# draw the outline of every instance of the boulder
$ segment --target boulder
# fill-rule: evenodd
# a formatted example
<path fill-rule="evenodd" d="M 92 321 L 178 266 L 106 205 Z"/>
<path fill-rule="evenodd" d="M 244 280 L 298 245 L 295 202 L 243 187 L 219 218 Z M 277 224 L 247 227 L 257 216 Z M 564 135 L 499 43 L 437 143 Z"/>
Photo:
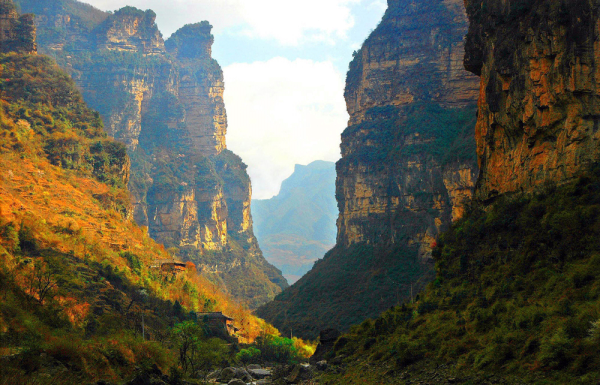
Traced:
<path fill-rule="evenodd" d="M 240 379 L 234 378 L 228 382 L 228 385 L 246 385 L 246 383 Z"/>
<path fill-rule="evenodd" d="M 321 331 L 319 335 L 319 343 L 314 354 L 309 360 L 312 365 L 324 359 L 326 354 L 330 352 L 333 348 L 338 337 L 339 339 L 340 333 L 337 329 L 330 329 L 332 328 Z"/>
<path fill-rule="evenodd" d="M 240 379 L 245 382 L 249 383 L 253 381 L 253 378 L 245 369 L 241 368 L 237 368 L 236 377 L 236 378 Z"/>
<path fill-rule="evenodd" d="M 237 369 L 232 367 L 228 367 L 221 370 L 218 380 L 222 382 L 228 382 L 231 380 L 235 378 Z"/>
<path fill-rule="evenodd" d="M 250 364 L 245 368 L 248 370 L 255 370 L 263 368 L 260 365 L 256 364 Z"/>
<path fill-rule="evenodd" d="M 210 372 L 206 377 L 207 380 L 215 380 L 219 378 L 222 370 L 218 369 Z"/>
<path fill-rule="evenodd" d="M 316 366 L 316 369 L 320 371 L 324 371 L 327 370 L 328 366 L 328 364 L 326 360 L 322 360 L 322 361 L 317 362 L 315 366 Z"/>
<path fill-rule="evenodd" d="M 267 377 L 271 376 L 271 371 L 263 369 L 249 369 L 248 371 L 251 376 L 255 379 L 263 379 Z"/>
<path fill-rule="evenodd" d="M 292 384 L 299 384 L 303 381 L 310 380 L 313 376 L 313 372 L 311 367 L 307 365 L 301 365 L 294 365 L 290 374 L 286 377 L 288 382 Z"/>

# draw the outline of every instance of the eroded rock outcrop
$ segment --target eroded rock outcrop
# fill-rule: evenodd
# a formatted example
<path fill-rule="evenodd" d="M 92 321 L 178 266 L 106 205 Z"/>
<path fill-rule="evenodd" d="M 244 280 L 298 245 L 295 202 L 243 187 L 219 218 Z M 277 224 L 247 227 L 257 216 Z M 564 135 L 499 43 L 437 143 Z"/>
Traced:
<path fill-rule="evenodd" d="M 176 32 L 165 42 L 155 22 L 155 12 L 126 7 L 111 14 L 105 14 L 80 3 L 67 1 L 55 5 L 35 0 L 20 0 L 22 8 L 38 13 L 37 20 L 42 42 L 41 49 L 53 55 L 72 75 L 88 103 L 100 112 L 110 135 L 127 145 L 132 162 L 132 173 L 129 185 L 136 222 L 147 227 L 150 236 L 169 247 L 175 247 L 181 256 L 196 263 L 198 269 L 227 289 L 235 297 L 254 308 L 270 299 L 288 285 L 280 272 L 264 259 L 253 233 L 250 213 L 251 185 L 243 161 L 226 149 L 227 116 L 223 100 L 224 85 L 222 69 L 210 55 L 213 39 L 209 22 L 187 25 Z"/>
<path fill-rule="evenodd" d="M 481 171 L 477 191 L 478 198 L 488 199 L 506 192 L 530 191 L 546 181 L 561 182 L 568 180 L 600 156 L 598 124 L 599 120 L 600 76 L 600 2 L 584 0 L 559 0 L 555 1 L 527 0 L 513 1 L 467 0 L 466 5 L 471 23 L 466 44 L 465 68 L 481 77 L 481 87 L 479 99 L 479 113 L 476 129 L 477 151 Z"/>
<path fill-rule="evenodd" d="M 4 53 L 11 52 L 16 52 L 26 54 L 37 53 L 36 30 L 34 19 L 34 15 L 30 14 L 19 15 L 12 0 L 0 0 L 0 52 Z"/>

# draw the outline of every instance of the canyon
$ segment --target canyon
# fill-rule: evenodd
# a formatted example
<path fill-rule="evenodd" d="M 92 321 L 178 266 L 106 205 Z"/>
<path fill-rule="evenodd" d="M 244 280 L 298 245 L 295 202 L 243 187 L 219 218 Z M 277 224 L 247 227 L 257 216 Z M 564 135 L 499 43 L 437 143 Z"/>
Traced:
<path fill-rule="evenodd" d="M 314 161 L 307 165 L 295 165 L 293 174 L 282 182 L 280 192 L 272 198 L 252 201 L 252 211 L 255 233 L 265 257 L 271 263 L 282 270 L 283 274 L 291 285 L 312 268 L 315 261 L 323 257 L 326 252 L 334 246 L 337 232 L 335 221 L 338 215 L 337 204 L 335 200 L 335 163 L 324 161 Z"/>
<path fill-rule="evenodd" d="M 72 76 L 88 104 L 102 115 L 107 133 L 126 145 L 132 164 L 129 184 L 135 221 L 148 229 L 149 235 L 181 258 L 195 263 L 199 271 L 224 288 L 238 300 L 255 307 L 271 299 L 288 284 L 279 271 L 265 260 L 254 236 L 250 211 L 251 185 L 243 161 L 226 148 L 227 117 L 223 99 L 224 84 L 221 67 L 210 55 L 214 39 L 209 22 L 183 26 L 165 42 L 155 22 L 156 16 L 152 10 L 142 11 L 132 7 L 125 7 L 111 14 L 103 12 L 79 2 L 47 2 L 32 0 L 17 1 L 22 11 L 36 14 L 40 51 L 53 57 Z"/>
<path fill-rule="evenodd" d="M 600 33 L 600 1 L 544 0 L 466 0 L 465 4 L 470 23 L 465 46 L 464 68 L 481 78 L 475 136 L 480 171 L 472 202 L 459 220 L 439 236 L 433 251 L 436 267 L 435 279 L 418 297 L 388 310 L 375 319 L 367 320 L 339 338 L 329 356 L 342 362 L 337 372 L 321 378 L 321 383 L 372 384 L 460 383 L 527 384 L 593 383 L 597 375 L 597 335 L 592 327 L 598 323 L 593 304 L 600 295 L 600 275 L 598 233 L 600 222 L 600 166 L 598 160 L 598 65 Z"/>
<path fill-rule="evenodd" d="M 464 39 L 468 26 L 467 17 L 462 1 L 422 1 L 418 3 L 401 0 L 390 0 L 384 18 L 356 53 L 347 73 L 345 96 L 350 119 L 341 142 L 342 158 L 337 162 L 336 198 L 339 210 L 336 246 L 300 280 L 258 311 L 258 315 L 285 331 L 290 329 L 302 336 L 315 337 L 319 330 L 328 327 L 343 329 L 375 315 L 418 292 L 431 279 L 432 251 L 438 236 L 463 214 L 465 205 L 472 196 L 478 172 L 475 154 L 474 132 L 479 79 L 463 69 Z"/>

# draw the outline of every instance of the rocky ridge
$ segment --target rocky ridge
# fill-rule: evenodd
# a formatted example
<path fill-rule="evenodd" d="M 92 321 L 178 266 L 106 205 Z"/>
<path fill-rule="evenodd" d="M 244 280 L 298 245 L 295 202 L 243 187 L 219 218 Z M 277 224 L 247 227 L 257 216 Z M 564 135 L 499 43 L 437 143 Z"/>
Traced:
<path fill-rule="evenodd" d="M 404 1 L 390 1 L 388 10 L 381 24 L 369 37 L 350 65 L 345 95 L 350 116 L 349 127 L 342 136 L 342 159 L 338 164 L 337 196 L 340 208 L 338 223 L 338 243 L 345 246 L 360 242 L 374 243 L 399 241 L 404 229 L 408 217 L 419 216 L 423 223 L 419 228 L 407 232 L 410 242 L 418 246 L 421 258 L 430 258 L 429 246 L 441 229 L 460 214 L 461 198 L 469 195 L 477 173 L 469 153 L 465 158 L 447 153 L 454 142 L 463 141 L 468 144 L 470 132 L 462 133 L 463 127 L 449 128 L 446 121 L 462 119 L 464 125 L 471 119 L 460 114 L 474 114 L 477 95 L 477 78 L 464 71 L 462 61 L 464 55 L 463 38 L 467 28 L 466 15 L 460 1 L 408 3 Z M 379 222 L 387 224 L 384 233 L 372 225 Z"/>
<path fill-rule="evenodd" d="M 600 25 L 600 1 L 546 1 L 528 0 L 504 2 L 481 0 L 466 0 L 466 4 L 471 24 L 467 38 L 465 68 L 481 77 L 479 112 L 476 129 L 477 153 L 481 170 L 477 190 L 478 198 L 488 199 L 507 192 L 530 191 L 547 181 L 562 183 L 571 179 L 598 159 L 600 134 L 598 127 L 600 88 L 598 84 L 600 63 L 599 29 Z"/>
<path fill-rule="evenodd" d="M 125 7 L 112 14 L 105 14 L 82 3 L 67 1 L 57 4 L 31 0 L 20 0 L 21 9 L 36 13 L 41 50 L 55 57 L 60 65 L 72 75 L 87 102 L 102 115 L 107 132 L 116 139 L 126 144 L 132 161 L 132 176 L 129 184 L 136 223 L 146 226 L 151 237 L 168 247 L 178 248 L 172 251 L 196 263 L 199 269 L 227 288 L 233 296 L 254 307 L 268 300 L 288 285 L 281 273 L 264 259 L 253 234 L 250 212 L 251 188 L 245 164 L 225 147 L 227 120 L 223 97 L 224 84 L 222 70 L 216 61 L 211 58 L 212 28 L 208 22 L 184 26 L 165 42 L 156 25 L 154 12 Z M 243 271 L 248 272 L 244 284 L 240 283 Z"/>

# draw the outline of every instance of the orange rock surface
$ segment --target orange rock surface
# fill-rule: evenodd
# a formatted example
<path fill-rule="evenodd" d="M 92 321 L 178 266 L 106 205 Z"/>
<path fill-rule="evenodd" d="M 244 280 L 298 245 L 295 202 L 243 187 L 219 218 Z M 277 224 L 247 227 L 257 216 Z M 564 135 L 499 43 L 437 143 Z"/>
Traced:
<path fill-rule="evenodd" d="M 529 191 L 548 181 L 560 183 L 577 176 L 578 172 L 597 160 L 600 153 L 599 143 L 600 91 L 600 1 L 522 1 L 518 7 L 509 3 L 485 0 L 466 0 L 471 25 L 467 39 L 465 63 L 467 69 L 481 76 L 478 119 L 476 129 L 477 151 L 481 171 L 476 195 L 484 200 L 506 192 Z"/>

